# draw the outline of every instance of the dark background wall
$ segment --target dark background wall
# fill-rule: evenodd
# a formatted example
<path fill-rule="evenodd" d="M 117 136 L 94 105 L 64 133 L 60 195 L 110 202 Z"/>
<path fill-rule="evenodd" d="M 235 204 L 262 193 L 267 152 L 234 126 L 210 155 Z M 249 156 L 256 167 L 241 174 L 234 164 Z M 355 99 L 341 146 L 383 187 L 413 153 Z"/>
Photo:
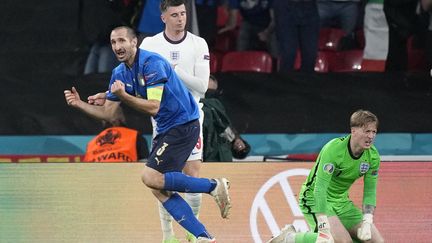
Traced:
<path fill-rule="evenodd" d="M 95 134 L 101 129 L 100 123 L 68 107 L 64 101 L 63 90 L 75 85 L 81 93 L 81 97 L 85 99 L 88 95 L 106 90 L 110 74 L 104 74 L 85 76 L 81 75 L 89 47 L 88 35 L 94 27 L 93 23 L 84 17 L 89 5 L 95 10 L 99 2 L 79 0 L 62 1 L 46 0 L 37 2 L 24 0 L 18 1 L 5 0 L 0 3 L 1 12 L 0 19 L 0 38 L 2 45 L 0 49 L 0 76 L 2 86 L 0 90 L 0 135 L 52 135 Z M 352 73 L 308 74 L 294 73 L 289 75 L 245 73 L 217 74 L 224 91 L 223 99 L 235 125 L 241 133 L 285 133 L 346 132 L 348 128 L 348 118 L 353 111 L 359 108 L 369 109 L 377 114 L 381 121 L 380 132 L 432 132 L 432 80 L 428 73 L 419 73 Z M 150 134 L 150 125 L 148 117 L 127 109 L 129 125 Z"/>

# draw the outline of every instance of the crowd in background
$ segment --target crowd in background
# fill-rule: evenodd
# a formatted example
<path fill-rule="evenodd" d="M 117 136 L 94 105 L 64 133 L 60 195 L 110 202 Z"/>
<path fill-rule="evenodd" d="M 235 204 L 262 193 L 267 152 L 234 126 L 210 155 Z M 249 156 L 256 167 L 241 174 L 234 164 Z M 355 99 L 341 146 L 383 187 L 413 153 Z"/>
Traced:
<path fill-rule="evenodd" d="M 432 61 L 431 38 L 432 34 L 432 0 L 391 1 L 385 0 L 220 0 L 188 0 L 187 5 L 187 23 L 186 27 L 188 31 L 205 39 L 208 44 L 211 55 L 223 56 L 230 52 L 255 51 L 265 52 L 278 66 L 271 71 L 287 72 L 298 70 L 304 72 L 316 72 L 317 61 L 325 53 L 342 60 L 338 54 L 354 50 L 361 54 L 363 60 L 379 61 L 371 65 L 382 64 L 382 71 L 404 71 L 410 68 L 409 57 L 411 50 L 418 50 L 415 54 L 422 53 L 426 56 L 422 67 L 430 69 Z M 89 25 L 84 24 L 88 39 L 91 46 L 83 74 L 110 72 L 118 63 L 111 49 L 109 34 L 113 27 L 126 24 L 136 30 L 140 44 L 144 38 L 155 35 L 163 31 L 166 25 L 161 21 L 160 0 L 99 0 L 104 2 L 105 9 L 100 9 L 99 21 L 94 21 Z M 211 147 L 221 147 L 221 144 L 228 144 L 226 150 L 229 155 L 225 158 L 220 150 L 208 154 L 204 161 L 231 161 L 233 157 L 243 159 L 250 150 L 240 156 L 235 151 L 235 138 L 247 144 L 237 132 L 230 140 L 212 143 L 220 144 Z M 222 112 L 217 114 L 218 118 L 222 114 L 227 122 L 221 127 L 223 132 L 231 124 L 222 104 L 218 104 Z M 334 43 L 325 43 L 326 47 L 322 47 L 322 39 L 325 34 L 336 36 Z M 210 136 L 208 131 L 216 131 L 212 126 L 205 126 L 207 139 L 219 138 L 220 131 Z M 102 5 L 95 3 L 88 3 L 84 7 L 84 16 L 93 12 L 93 7 Z M 207 95 L 202 104 L 215 105 L 204 101 L 211 101 Z M 213 106 L 209 111 L 215 110 Z M 218 72 L 212 69 L 212 73 Z"/>
<path fill-rule="evenodd" d="M 283 72 L 297 70 L 308 72 L 318 71 L 315 68 L 317 61 L 322 55 L 333 56 L 338 52 L 357 50 L 364 60 L 381 61 L 385 71 L 403 71 L 413 69 L 430 69 L 432 61 L 432 49 L 431 40 L 432 33 L 431 0 L 412 0 L 408 1 L 390 0 L 245 0 L 189 0 L 188 5 L 188 21 L 187 30 L 204 38 L 207 42 L 211 53 L 220 58 L 228 52 L 253 50 L 268 52 L 277 64 L 273 70 Z M 84 74 L 108 72 L 118 64 L 110 49 L 108 33 L 113 26 L 125 24 L 133 27 L 137 32 L 141 40 L 147 36 L 152 36 L 165 29 L 160 17 L 159 0 L 99 0 L 105 2 L 106 9 L 100 9 L 100 22 L 91 23 L 87 33 L 89 43 L 92 43 L 90 53 L 85 67 Z M 324 38 L 333 38 L 333 43 L 322 43 Z M 92 13 L 91 6 L 83 6 L 88 8 L 88 14 Z M 411 59 L 415 59 L 416 64 L 411 64 Z"/>

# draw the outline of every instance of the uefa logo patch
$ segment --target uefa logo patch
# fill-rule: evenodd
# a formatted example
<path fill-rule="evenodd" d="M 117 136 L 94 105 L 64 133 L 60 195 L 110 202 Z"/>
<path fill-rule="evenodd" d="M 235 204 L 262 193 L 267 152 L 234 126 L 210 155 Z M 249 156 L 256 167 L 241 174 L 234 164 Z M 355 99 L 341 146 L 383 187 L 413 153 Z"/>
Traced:
<path fill-rule="evenodd" d="M 334 171 L 334 165 L 332 163 L 328 163 L 323 166 L 323 171 L 329 174 L 332 174 Z"/>
<path fill-rule="evenodd" d="M 369 169 L 370 165 L 369 167 L 369 163 L 365 162 L 362 162 L 360 165 L 359 169 L 361 174 L 365 174 Z"/>

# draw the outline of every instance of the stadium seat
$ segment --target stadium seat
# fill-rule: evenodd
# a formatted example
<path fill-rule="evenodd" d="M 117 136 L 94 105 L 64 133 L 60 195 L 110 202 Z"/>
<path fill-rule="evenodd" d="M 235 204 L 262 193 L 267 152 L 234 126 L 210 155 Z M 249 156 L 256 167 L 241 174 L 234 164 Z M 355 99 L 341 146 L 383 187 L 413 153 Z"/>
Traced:
<path fill-rule="evenodd" d="M 236 38 L 238 34 L 239 33 L 235 30 L 231 31 L 230 31 L 220 34 L 219 33 L 216 37 L 214 46 L 211 49 L 211 50 L 224 53 L 235 50 L 236 42 Z"/>
<path fill-rule="evenodd" d="M 224 6 L 218 6 L 217 9 L 217 25 L 219 28 L 224 27 L 228 19 L 228 11 L 226 7 Z"/>
<path fill-rule="evenodd" d="M 336 52 L 334 56 L 335 57 L 330 59 L 330 63 L 329 70 L 333 72 L 349 72 L 362 71 L 362 68 L 363 50 L 347 50 L 349 51 L 344 51 Z"/>
<path fill-rule="evenodd" d="M 423 49 L 408 49 L 408 71 L 422 71 L 429 70 L 428 68 L 428 64 L 425 52 Z"/>
<path fill-rule="evenodd" d="M 317 55 L 316 63 L 314 68 L 315 72 L 323 73 L 327 73 L 329 70 L 329 65 L 328 56 L 327 52 L 323 51 L 319 51 Z M 294 69 L 296 70 L 300 69 L 301 63 L 301 59 L 300 52 L 297 52 L 296 59 L 294 65 Z"/>
<path fill-rule="evenodd" d="M 210 52 L 210 73 L 212 74 L 216 73 L 220 71 L 220 65 L 222 57 L 222 54 L 217 52 Z"/>
<path fill-rule="evenodd" d="M 318 46 L 319 50 L 336 51 L 338 50 L 338 45 L 340 40 L 345 34 L 345 33 L 342 29 L 336 28 L 322 28 L 320 29 L 319 38 L 319 42 Z"/>
<path fill-rule="evenodd" d="M 362 29 L 357 29 L 355 32 L 356 36 L 356 40 L 358 44 L 360 49 L 364 49 L 365 45 L 365 37 L 364 30 Z"/>
<path fill-rule="evenodd" d="M 222 60 L 221 72 L 255 72 L 272 73 L 272 68 L 273 63 L 271 55 L 269 53 L 262 51 L 234 51 L 226 53 L 223 57 Z"/>
<path fill-rule="evenodd" d="M 217 27 L 220 28 L 225 27 L 227 20 L 228 22 L 229 14 L 227 6 L 222 5 L 217 7 Z M 237 17 L 237 27 L 239 27 L 242 21 L 242 17 L 241 14 L 238 14 Z"/>
<path fill-rule="evenodd" d="M 361 63 L 361 71 L 366 72 L 384 72 L 385 70 L 385 65 L 386 61 L 384 60 L 379 60 L 363 59 Z"/>

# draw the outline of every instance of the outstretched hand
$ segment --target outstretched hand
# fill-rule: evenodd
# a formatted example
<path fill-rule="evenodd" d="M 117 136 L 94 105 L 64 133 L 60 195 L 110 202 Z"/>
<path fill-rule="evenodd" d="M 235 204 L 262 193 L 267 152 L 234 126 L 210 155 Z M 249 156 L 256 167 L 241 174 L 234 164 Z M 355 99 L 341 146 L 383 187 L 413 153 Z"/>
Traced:
<path fill-rule="evenodd" d="M 79 103 L 80 102 L 81 102 L 80 96 L 78 92 L 75 87 L 71 87 L 73 88 L 70 90 L 64 90 L 65 99 L 68 105 L 73 107 L 77 107 Z"/>

